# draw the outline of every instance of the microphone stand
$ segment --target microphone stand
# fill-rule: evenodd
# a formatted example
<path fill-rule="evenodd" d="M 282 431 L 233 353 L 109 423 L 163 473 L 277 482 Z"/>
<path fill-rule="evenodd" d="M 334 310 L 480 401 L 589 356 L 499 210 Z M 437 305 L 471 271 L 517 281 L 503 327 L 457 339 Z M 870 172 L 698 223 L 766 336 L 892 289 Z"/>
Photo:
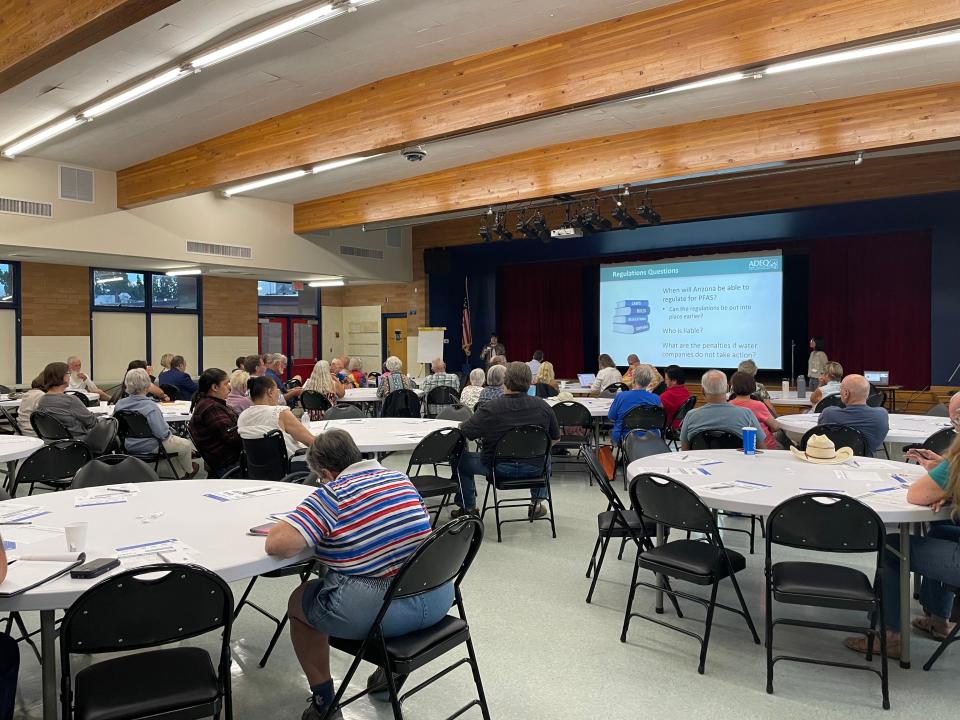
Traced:
<path fill-rule="evenodd" d="M 795 347 L 796 345 L 795 340 L 791 340 L 791 382 L 793 382 L 795 378 Z"/>

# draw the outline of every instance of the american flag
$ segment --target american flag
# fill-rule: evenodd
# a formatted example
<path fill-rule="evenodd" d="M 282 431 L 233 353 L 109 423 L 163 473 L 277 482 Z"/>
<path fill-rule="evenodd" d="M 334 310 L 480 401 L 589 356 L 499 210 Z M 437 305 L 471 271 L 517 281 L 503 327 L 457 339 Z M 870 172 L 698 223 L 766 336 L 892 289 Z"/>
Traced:
<path fill-rule="evenodd" d="M 461 345 L 466 357 L 471 355 L 472 338 L 471 321 L 468 287 L 468 281 L 465 277 L 465 291 L 462 315 L 462 326 Z"/>

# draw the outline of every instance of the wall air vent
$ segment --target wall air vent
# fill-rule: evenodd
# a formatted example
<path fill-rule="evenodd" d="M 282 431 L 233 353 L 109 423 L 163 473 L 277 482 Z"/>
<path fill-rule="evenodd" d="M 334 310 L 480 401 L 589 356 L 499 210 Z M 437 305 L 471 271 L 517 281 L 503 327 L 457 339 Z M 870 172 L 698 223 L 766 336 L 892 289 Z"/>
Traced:
<path fill-rule="evenodd" d="M 53 208 L 52 203 L 0 197 L 0 213 L 11 214 L 32 217 L 49 219 L 53 217 Z"/>
<path fill-rule="evenodd" d="M 382 260 L 384 257 L 384 252 L 381 250 L 352 246 L 342 245 L 340 247 L 340 255 L 362 258 Z"/>
<path fill-rule="evenodd" d="M 60 165 L 59 170 L 59 199 L 64 200 L 89 203 L 94 203 L 94 172 L 89 169 Z"/>
<path fill-rule="evenodd" d="M 201 242 L 186 240 L 186 253 L 219 257 L 224 258 L 249 259 L 253 258 L 252 248 L 245 246 L 236 246 Z"/>
<path fill-rule="evenodd" d="M 400 228 L 388 228 L 386 231 L 386 246 L 392 248 L 402 248 L 402 232 Z"/>

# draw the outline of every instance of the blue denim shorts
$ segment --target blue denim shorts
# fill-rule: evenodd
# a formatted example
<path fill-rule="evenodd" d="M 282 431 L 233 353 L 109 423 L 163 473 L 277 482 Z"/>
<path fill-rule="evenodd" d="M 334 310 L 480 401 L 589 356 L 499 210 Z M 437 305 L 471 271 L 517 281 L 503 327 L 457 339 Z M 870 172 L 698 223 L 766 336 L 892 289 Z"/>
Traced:
<path fill-rule="evenodd" d="M 302 598 L 302 604 L 305 617 L 311 626 L 319 632 L 346 639 L 362 639 L 366 637 L 381 607 L 391 579 L 346 575 L 329 570 L 324 578 L 306 583 Z M 435 625 L 447 614 L 454 601 L 453 583 L 451 582 L 429 592 L 392 601 L 383 621 L 384 636 L 391 638 Z"/>

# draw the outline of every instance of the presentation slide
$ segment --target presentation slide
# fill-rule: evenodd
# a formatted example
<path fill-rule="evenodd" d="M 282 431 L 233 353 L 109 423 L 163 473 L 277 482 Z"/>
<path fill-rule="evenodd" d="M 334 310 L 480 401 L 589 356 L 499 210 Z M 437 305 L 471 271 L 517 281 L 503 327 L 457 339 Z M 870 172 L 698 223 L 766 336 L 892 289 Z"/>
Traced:
<path fill-rule="evenodd" d="M 628 354 L 635 353 L 644 362 L 659 366 L 674 364 L 690 367 L 732 368 L 745 358 L 753 358 L 761 369 L 779 369 L 782 365 L 782 257 L 780 253 L 713 256 L 636 264 L 606 265 L 600 269 L 600 351 L 611 355 L 617 364 L 625 365 Z"/>

